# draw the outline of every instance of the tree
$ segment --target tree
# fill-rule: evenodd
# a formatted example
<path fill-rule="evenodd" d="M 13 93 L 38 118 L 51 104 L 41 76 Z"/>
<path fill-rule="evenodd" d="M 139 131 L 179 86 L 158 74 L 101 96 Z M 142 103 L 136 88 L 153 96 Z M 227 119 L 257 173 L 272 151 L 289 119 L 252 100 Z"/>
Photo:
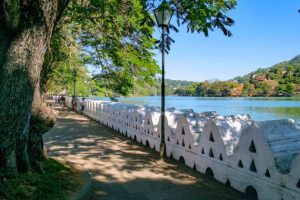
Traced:
<path fill-rule="evenodd" d="M 286 95 L 286 90 L 287 88 L 285 84 L 279 84 L 276 89 L 276 95 L 278 96 L 282 96 Z"/>
<path fill-rule="evenodd" d="M 65 90 L 67 95 L 72 96 L 74 83 L 73 70 L 77 71 L 76 72 L 76 96 L 89 96 L 89 91 L 87 82 L 91 79 L 88 74 L 86 67 L 80 58 L 80 50 L 79 46 L 75 41 L 76 38 L 73 38 L 67 26 L 63 24 L 59 24 L 59 28 L 56 28 L 47 52 L 46 51 L 45 59 L 41 76 L 41 89 L 43 93 L 54 94 L 59 94 Z"/>
<path fill-rule="evenodd" d="M 40 138 L 39 134 L 43 129 L 29 133 L 30 120 L 40 116 L 41 98 L 40 81 L 45 52 L 48 50 L 53 32 L 68 5 L 70 0 L 19 0 L 0 0 L 0 119 L 0 171 L 5 175 L 19 171 L 29 171 L 32 162 L 38 161 L 37 155 L 28 146 L 28 142 L 35 141 L 35 137 Z M 154 25 L 149 9 L 153 7 L 157 1 L 136 0 L 126 1 L 115 0 L 109 1 L 100 0 L 88 1 L 80 1 L 72 0 L 66 16 L 70 21 L 75 20 L 84 27 L 94 26 L 100 29 L 99 35 L 94 36 L 83 28 L 78 30 L 82 44 L 91 45 L 94 52 L 100 51 L 101 58 L 109 58 L 104 61 L 110 63 L 108 68 L 104 70 L 104 78 L 116 81 L 118 85 L 122 82 L 132 84 L 131 73 L 127 66 L 133 66 L 130 60 L 119 59 L 129 55 L 137 58 L 134 62 L 150 56 L 145 52 L 145 57 L 140 58 L 134 52 L 143 50 L 152 37 L 151 30 L 143 30 Z M 189 31 L 203 33 L 207 36 L 210 29 L 221 29 L 226 36 L 231 36 L 231 32 L 226 27 L 233 25 L 233 20 L 225 14 L 236 5 L 236 0 L 215 0 L 207 1 L 173 0 L 169 2 L 176 10 L 178 24 L 185 24 Z M 124 31 L 128 21 L 122 19 L 123 9 L 119 7 L 119 3 L 126 7 L 125 11 L 133 11 L 133 19 L 140 17 L 140 27 L 129 27 L 131 31 Z M 134 40 L 138 46 L 142 42 L 142 47 L 137 49 L 134 44 L 126 45 L 127 39 L 134 38 L 137 33 L 139 40 Z M 140 4 L 141 12 L 136 15 L 134 10 L 130 10 L 130 5 Z M 93 45 L 90 40 L 106 39 L 99 45 Z M 141 76 L 146 76 L 154 72 L 145 72 L 141 67 L 135 71 L 142 71 Z M 112 22 L 99 23 L 102 19 L 107 19 Z M 123 92 L 127 92 L 127 88 L 115 88 Z M 116 10 L 121 13 L 115 19 L 114 14 Z M 114 37 L 119 38 L 123 43 L 115 42 Z M 84 36 L 91 38 L 85 44 Z M 123 25 L 118 29 L 114 24 Z M 173 41 L 168 37 L 166 42 Z M 102 34 L 106 36 L 102 38 L 98 38 Z M 126 51 L 122 51 L 122 47 L 126 47 Z M 111 73 L 111 68 L 117 69 Z M 37 145 L 33 142 L 33 149 Z M 132 13 L 127 13 L 130 17 Z"/>
<path fill-rule="evenodd" d="M 243 88 L 243 96 L 253 96 L 255 91 L 254 85 L 249 83 L 246 83 Z"/>
<path fill-rule="evenodd" d="M 267 82 L 259 82 L 255 84 L 255 96 L 269 96 L 274 93 L 273 92 L 271 89 L 273 87 Z"/>
<path fill-rule="evenodd" d="M 132 0 L 124 1 L 113 0 L 105 3 L 101 1 L 87 1 L 80 5 L 72 4 L 68 10 L 72 24 L 70 27 L 73 31 L 78 39 L 82 52 L 82 58 L 85 63 L 100 68 L 100 73 L 94 75 L 94 78 L 102 88 L 106 88 L 111 96 L 127 95 L 136 83 L 152 83 L 155 75 L 159 72 L 159 68 L 154 59 L 153 49 L 155 40 L 152 38 L 153 26 L 149 13 L 144 11 L 143 1 Z"/>
<path fill-rule="evenodd" d="M 127 95 L 137 81 L 153 84 L 152 78 L 159 72 L 159 68 L 154 60 L 152 51 L 155 40 L 152 37 L 154 22 L 150 12 L 154 9 L 156 1 L 144 1 L 131 0 L 125 1 L 113 0 L 104 4 L 103 1 L 87 1 L 80 4 L 76 3 L 72 3 L 68 11 L 71 18 L 73 30 L 74 29 L 81 33 L 78 38 L 82 46 L 84 61 L 89 64 L 101 67 L 101 73 L 95 76 L 101 86 L 110 89 L 113 95 Z M 227 11 L 233 8 L 236 4 L 236 0 L 227 0 L 203 2 L 180 1 L 172 0 L 168 2 L 176 11 L 178 25 L 187 25 L 187 31 L 203 33 L 207 37 L 210 30 L 221 29 L 226 36 L 231 36 L 231 32 L 226 28 L 234 23 L 232 19 L 225 15 Z M 170 44 L 173 40 L 167 34 L 166 45 L 166 51 L 170 50 Z M 170 28 L 177 31 L 175 26 L 171 24 Z M 160 48 L 162 43 L 158 42 Z"/>
<path fill-rule="evenodd" d="M 286 89 L 287 94 L 288 96 L 292 96 L 295 90 L 295 86 L 292 84 L 287 84 Z"/>
<path fill-rule="evenodd" d="M 50 1 L 44 0 L 21 1 L 9 0 L 0 0 L 0 102 L 0 117 L 1 121 L 0 132 L 0 170 L 4 174 L 14 174 L 18 171 L 28 171 L 30 167 L 29 158 L 34 157 L 28 149 L 29 126 L 31 115 L 38 115 L 39 112 L 40 102 L 37 97 L 39 96 L 39 88 L 40 74 L 42 69 L 44 53 L 47 48 L 57 21 L 59 19 L 68 3 L 68 0 L 54 0 Z"/>

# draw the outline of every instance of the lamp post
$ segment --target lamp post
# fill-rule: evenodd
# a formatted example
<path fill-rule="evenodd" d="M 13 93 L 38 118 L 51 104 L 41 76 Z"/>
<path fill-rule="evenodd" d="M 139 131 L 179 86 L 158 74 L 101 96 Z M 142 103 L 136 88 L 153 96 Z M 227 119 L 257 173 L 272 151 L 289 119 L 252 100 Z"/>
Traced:
<path fill-rule="evenodd" d="M 76 82 L 77 70 L 75 69 L 74 68 L 72 72 L 73 78 L 73 93 L 72 104 L 72 108 L 74 112 L 76 107 L 75 103 L 76 101 L 75 102 L 76 92 Z"/>
<path fill-rule="evenodd" d="M 170 22 L 170 21 L 174 12 L 174 10 L 170 8 L 170 5 L 164 0 L 159 6 L 159 7 L 154 10 L 155 17 L 157 22 L 158 26 L 162 28 L 162 43 L 161 47 L 162 57 L 162 72 L 161 93 L 161 140 L 160 151 L 160 155 L 161 159 L 164 155 L 165 151 L 165 32 L 167 27 L 168 29 Z"/>

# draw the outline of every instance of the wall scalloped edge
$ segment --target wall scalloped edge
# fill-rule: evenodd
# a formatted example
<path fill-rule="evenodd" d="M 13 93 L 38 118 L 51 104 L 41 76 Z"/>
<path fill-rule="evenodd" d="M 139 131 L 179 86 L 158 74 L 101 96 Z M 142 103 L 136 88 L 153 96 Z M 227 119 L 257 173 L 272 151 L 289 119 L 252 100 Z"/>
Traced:
<path fill-rule="evenodd" d="M 241 192 L 246 192 L 250 187 L 255 189 L 257 193 L 258 199 L 269 200 L 295 200 L 300 199 L 300 129 L 293 119 L 259 122 L 252 121 L 249 115 L 224 116 L 220 116 L 213 112 L 196 113 L 192 110 L 177 110 L 173 108 L 166 111 L 165 127 L 166 155 L 175 159 L 183 161 L 188 167 L 193 168 L 202 173 L 209 173 L 213 175 L 216 180 L 224 184 L 230 183 L 230 186 Z M 160 133 L 160 108 L 156 107 L 140 106 L 106 101 L 94 100 L 85 100 L 83 114 L 90 118 L 115 130 L 122 134 L 159 152 L 161 134 Z M 67 105 L 71 106 L 71 97 L 66 97 Z M 81 103 L 77 103 L 77 110 L 80 111 Z"/>

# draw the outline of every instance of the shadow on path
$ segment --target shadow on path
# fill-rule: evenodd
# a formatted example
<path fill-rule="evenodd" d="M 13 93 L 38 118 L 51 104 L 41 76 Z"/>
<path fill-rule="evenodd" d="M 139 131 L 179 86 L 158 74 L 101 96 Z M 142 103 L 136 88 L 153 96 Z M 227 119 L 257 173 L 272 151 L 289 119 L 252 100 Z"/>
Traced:
<path fill-rule="evenodd" d="M 89 171 L 92 175 L 94 184 L 94 199 L 127 200 L 139 199 L 144 200 L 190 199 L 207 200 L 222 200 L 228 199 L 243 200 L 247 199 L 245 195 L 221 184 L 172 160 L 165 162 L 159 161 L 159 154 L 134 142 L 112 130 L 85 117 L 71 112 L 61 112 L 58 120 L 54 128 L 44 135 L 45 144 L 49 156 L 58 157 L 65 159 L 69 162 L 81 165 L 85 169 Z"/>

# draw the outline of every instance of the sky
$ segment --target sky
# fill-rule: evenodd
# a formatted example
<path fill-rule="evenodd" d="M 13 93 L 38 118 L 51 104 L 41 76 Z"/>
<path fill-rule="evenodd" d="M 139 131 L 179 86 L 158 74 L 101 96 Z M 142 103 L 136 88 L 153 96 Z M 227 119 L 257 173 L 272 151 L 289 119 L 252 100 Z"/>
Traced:
<path fill-rule="evenodd" d="M 300 54 L 300 13 L 296 12 L 300 9 L 300 0 L 237 0 L 238 4 L 236 8 L 228 13 L 228 16 L 234 19 L 235 25 L 229 29 L 234 35 L 229 38 L 223 35 L 220 29 L 210 33 L 209 37 L 196 33 L 192 34 L 187 32 L 184 26 L 179 27 L 180 33 L 171 32 L 171 36 L 176 42 L 171 47 L 171 51 L 166 57 L 166 78 L 177 80 L 201 81 L 218 79 L 219 80 L 227 80 L 240 75 L 244 75 L 259 68 L 265 68 L 270 67 L 276 63 L 289 60 Z M 156 59 L 161 62 L 160 53 L 157 51 Z M 159 34 L 157 29 L 155 36 Z"/>

